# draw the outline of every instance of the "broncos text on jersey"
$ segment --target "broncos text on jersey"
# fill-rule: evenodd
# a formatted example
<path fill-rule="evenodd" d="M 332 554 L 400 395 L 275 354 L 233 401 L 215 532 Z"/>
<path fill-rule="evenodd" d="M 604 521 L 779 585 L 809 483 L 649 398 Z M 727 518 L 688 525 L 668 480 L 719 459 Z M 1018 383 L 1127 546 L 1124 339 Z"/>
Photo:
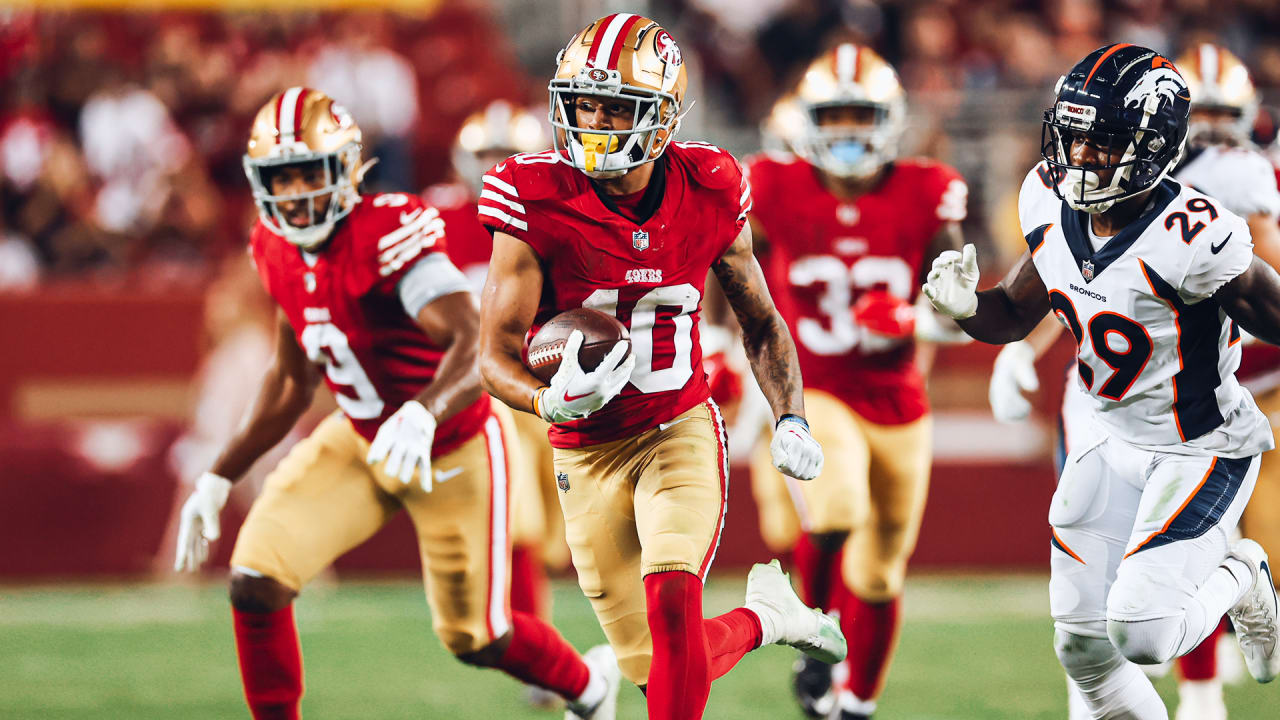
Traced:
<path fill-rule="evenodd" d="M 788 153 L 768 153 L 753 157 L 746 163 L 754 200 L 752 216 L 765 233 L 761 262 L 776 303 L 794 336 L 806 387 L 826 391 L 840 399 L 864 417 L 879 424 L 900 424 L 916 420 L 929 410 L 924 380 L 914 361 L 915 345 L 908 341 L 883 352 L 866 352 L 861 343 L 862 330 L 856 323 L 851 309 L 861 294 L 874 289 L 884 290 L 910 303 L 918 296 L 922 264 L 932 239 L 945 223 L 965 219 L 968 189 L 961 175 L 949 166 L 925 159 L 901 159 L 890 165 L 883 180 L 873 190 L 852 201 L 841 200 L 824 187 L 813 165 Z"/>
<path fill-rule="evenodd" d="M 1249 457 L 1273 445 L 1266 418 L 1234 377 L 1240 360 L 1239 332 L 1211 295 L 1247 268 L 1254 256 L 1247 223 L 1217 201 L 1168 178 L 1153 190 L 1146 213 L 1095 249 L 1087 214 L 1073 210 L 1052 191 L 1055 175 L 1042 162 L 1024 179 L 1019 198 L 1020 221 L 1034 265 L 1050 295 L 1051 310 L 1076 340 L 1080 389 L 1104 432 L 1145 449 L 1188 454 L 1214 454 L 1230 458 Z"/>
<path fill-rule="evenodd" d="M 310 359 L 323 369 L 324 377 L 337 402 L 359 434 L 371 442 L 381 423 L 432 381 L 444 350 L 434 346 L 407 310 L 406 301 L 423 306 L 436 297 L 467 289 L 464 277 L 445 259 L 445 229 L 438 211 L 408 194 L 364 195 L 348 216 L 336 227 L 327 245 L 314 255 L 300 250 L 258 222 L 251 233 L 250 247 L 262 283 L 286 315 L 299 344 Z M 489 415 L 489 400 L 487 396 L 439 425 L 432 448 L 433 456 L 445 455 L 479 432 Z"/>
<path fill-rule="evenodd" d="M 552 426 L 549 437 L 555 447 L 572 448 L 633 436 L 684 413 L 710 397 L 701 357 L 698 323 L 706 276 L 713 263 L 727 250 L 743 227 L 751 202 L 751 191 L 734 156 L 721 148 L 702 142 L 674 142 L 656 163 L 648 192 L 661 193 L 652 216 L 639 225 L 607 207 L 586 176 L 552 151 L 516 155 L 496 165 L 484 176 L 478 211 L 481 222 L 492 231 L 504 232 L 528 244 L 543 262 L 544 287 L 534 327 L 562 311 L 583 306 L 609 313 L 628 326 L 637 363 L 629 384 L 609 404 L 586 419 Z"/>

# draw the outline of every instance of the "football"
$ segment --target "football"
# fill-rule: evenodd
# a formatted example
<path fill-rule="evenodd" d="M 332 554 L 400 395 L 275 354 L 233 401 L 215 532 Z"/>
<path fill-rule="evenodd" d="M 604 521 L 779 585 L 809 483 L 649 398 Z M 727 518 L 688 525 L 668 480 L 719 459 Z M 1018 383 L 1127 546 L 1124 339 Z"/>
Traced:
<path fill-rule="evenodd" d="M 585 308 L 577 308 L 560 313 L 547 321 L 527 343 L 527 365 L 532 373 L 544 382 L 548 382 L 559 368 L 564 346 L 571 332 L 576 329 L 583 333 L 583 342 L 579 352 L 579 364 L 585 371 L 593 370 L 618 341 L 625 341 L 630 352 L 629 334 L 625 326 L 612 316 L 599 311 Z"/>

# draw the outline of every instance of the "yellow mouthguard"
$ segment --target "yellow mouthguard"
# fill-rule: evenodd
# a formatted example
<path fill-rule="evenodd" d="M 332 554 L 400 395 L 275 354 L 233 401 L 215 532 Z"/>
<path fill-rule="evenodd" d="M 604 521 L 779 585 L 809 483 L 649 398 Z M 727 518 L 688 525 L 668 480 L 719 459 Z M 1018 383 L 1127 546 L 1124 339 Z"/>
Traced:
<path fill-rule="evenodd" d="M 585 169 L 590 172 L 595 170 L 597 162 L 597 155 L 603 155 L 618 150 L 618 136 L 592 133 L 581 133 L 580 138 L 583 146 Z"/>

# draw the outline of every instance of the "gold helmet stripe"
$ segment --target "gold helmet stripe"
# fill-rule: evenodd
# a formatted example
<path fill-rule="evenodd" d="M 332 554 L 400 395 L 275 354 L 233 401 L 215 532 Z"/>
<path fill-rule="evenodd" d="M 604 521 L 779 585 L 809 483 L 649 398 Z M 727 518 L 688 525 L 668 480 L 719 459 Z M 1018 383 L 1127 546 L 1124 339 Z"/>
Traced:
<path fill-rule="evenodd" d="M 853 83 L 857 73 L 858 48 L 850 43 L 842 43 L 836 49 L 837 83 L 844 85 Z"/>
<path fill-rule="evenodd" d="M 625 40 L 631 29 L 641 18 L 641 16 L 629 13 L 617 13 L 600 22 L 592 47 L 588 63 L 592 67 L 611 69 L 616 69 Z"/>
<path fill-rule="evenodd" d="M 296 137 L 301 134 L 301 128 L 304 102 L 306 98 L 307 88 L 296 86 L 287 89 L 280 97 L 276 109 L 276 122 L 279 133 L 278 144 L 285 144 L 295 142 Z"/>

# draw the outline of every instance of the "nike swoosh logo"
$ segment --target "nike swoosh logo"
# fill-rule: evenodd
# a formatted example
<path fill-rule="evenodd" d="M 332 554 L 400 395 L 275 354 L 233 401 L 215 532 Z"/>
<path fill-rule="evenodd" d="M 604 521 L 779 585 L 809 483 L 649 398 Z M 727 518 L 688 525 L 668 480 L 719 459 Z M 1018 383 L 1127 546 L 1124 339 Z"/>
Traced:
<path fill-rule="evenodd" d="M 691 419 L 687 417 L 679 419 L 666 423 L 659 423 L 659 430 L 664 431 L 687 420 Z"/>
<path fill-rule="evenodd" d="M 462 473 L 464 469 L 463 467 L 457 467 L 447 471 L 437 470 L 434 471 L 434 478 L 436 482 L 442 483 Z"/>
<path fill-rule="evenodd" d="M 424 208 L 418 208 L 410 212 L 402 212 L 400 215 L 400 221 L 402 225 L 406 225 L 416 219 L 422 212 Z"/>
<path fill-rule="evenodd" d="M 580 395 L 572 396 L 566 391 L 563 397 L 565 402 L 572 402 L 586 397 L 592 394 L 591 392 L 585 393 Z"/>
<path fill-rule="evenodd" d="M 497 164 L 494 169 L 498 172 L 502 172 L 505 170 L 506 164 L 504 161 L 503 163 Z"/>
<path fill-rule="evenodd" d="M 1211 253 L 1215 255 L 1219 253 L 1231 237 L 1233 233 L 1229 233 L 1227 237 L 1225 238 L 1218 245 L 1211 244 Z"/>

